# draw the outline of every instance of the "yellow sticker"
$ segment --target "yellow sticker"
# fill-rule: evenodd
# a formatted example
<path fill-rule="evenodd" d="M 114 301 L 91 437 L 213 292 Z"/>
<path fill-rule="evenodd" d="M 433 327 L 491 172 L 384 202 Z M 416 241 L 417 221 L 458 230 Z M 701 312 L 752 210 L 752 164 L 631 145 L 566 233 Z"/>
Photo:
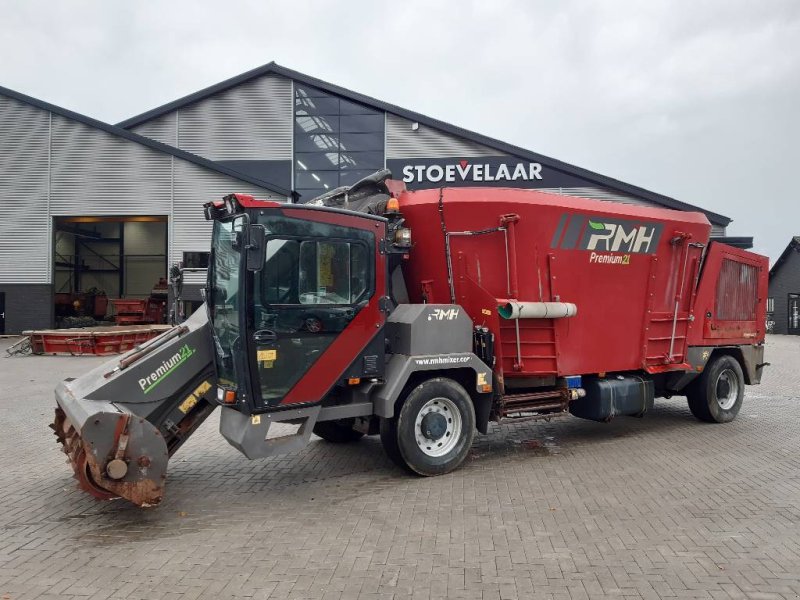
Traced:
<path fill-rule="evenodd" d="M 259 415 L 252 415 L 251 420 L 251 424 L 254 425 L 259 425 L 261 421 L 261 416 Z"/>
<path fill-rule="evenodd" d="M 186 398 L 178 407 L 180 411 L 184 414 L 186 414 L 197 404 L 198 400 L 197 396 L 193 393 Z"/>
<path fill-rule="evenodd" d="M 330 244 L 319 244 L 318 279 L 318 285 L 321 286 L 330 287 L 334 285 L 333 263 L 335 248 Z"/>
<path fill-rule="evenodd" d="M 204 381 L 194 390 L 193 394 L 197 396 L 201 396 L 205 394 L 212 387 L 209 381 Z"/>
<path fill-rule="evenodd" d="M 257 359 L 259 362 L 266 361 L 272 361 L 276 360 L 277 356 L 277 350 L 273 349 L 268 350 L 257 350 Z"/>
<path fill-rule="evenodd" d="M 477 376 L 477 384 L 480 385 L 487 385 L 487 374 L 485 373 L 478 373 Z"/>
<path fill-rule="evenodd" d="M 274 362 L 275 361 L 262 361 L 261 366 L 265 369 L 269 369 L 273 368 Z"/>
<path fill-rule="evenodd" d="M 491 310 L 487 309 L 481 309 L 482 314 L 488 316 L 489 316 L 492 314 Z"/>

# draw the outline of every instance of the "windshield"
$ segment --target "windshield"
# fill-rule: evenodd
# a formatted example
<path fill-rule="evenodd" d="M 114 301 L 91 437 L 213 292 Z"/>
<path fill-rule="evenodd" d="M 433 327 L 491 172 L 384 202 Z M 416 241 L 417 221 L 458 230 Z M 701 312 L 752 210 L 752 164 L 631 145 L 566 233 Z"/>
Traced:
<path fill-rule="evenodd" d="M 212 250 L 209 277 L 209 296 L 207 300 L 215 347 L 217 372 L 220 383 L 235 389 L 237 381 L 237 356 L 241 355 L 243 344 L 240 333 L 240 303 L 241 235 L 244 219 L 240 217 L 229 221 L 215 221 L 212 240 Z"/>

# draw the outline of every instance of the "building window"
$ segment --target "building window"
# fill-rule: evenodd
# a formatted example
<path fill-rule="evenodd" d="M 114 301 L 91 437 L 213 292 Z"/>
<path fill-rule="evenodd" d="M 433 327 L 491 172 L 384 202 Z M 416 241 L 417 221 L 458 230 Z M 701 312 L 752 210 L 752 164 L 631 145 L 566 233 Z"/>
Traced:
<path fill-rule="evenodd" d="M 788 294 L 788 326 L 790 335 L 800 333 L 800 294 Z"/>
<path fill-rule="evenodd" d="M 208 269 L 209 263 L 210 253 L 202 251 L 183 251 L 183 268 L 197 268 Z"/>
<path fill-rule="evenodd" d="M 316 196 L 338 187 L 350 185 L 384 167 L 384 113 L 324 92 L 314 87 L 295 84 L 294 166 L 295 190 L 301 195 L 300 202 L 305 202 Z"/>
<path fill-rule="evenodd" d="M 774 298 L 770 296 L 767 300 L 767 305 L 766 312 L 769 313 L 774 313 Z"/>

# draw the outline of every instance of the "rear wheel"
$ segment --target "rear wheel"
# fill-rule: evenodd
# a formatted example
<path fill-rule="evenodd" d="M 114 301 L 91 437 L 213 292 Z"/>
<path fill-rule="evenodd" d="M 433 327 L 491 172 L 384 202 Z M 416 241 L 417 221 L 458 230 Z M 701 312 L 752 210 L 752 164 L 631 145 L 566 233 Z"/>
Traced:
<path fill-rule="evenodd" d="M 687 397 L 689 408 L 694 416 L 703 421 L 715 423 L 723 423 L 732 421 L 738 413 L 742 404 L 744 393 L 744 377 L 741 367 L 736 359 L 728 355 L 719 355 L 711 361 L 704 371 L 687 389 Z"/>
<path fill-rule="evenodd" d="M 382 421 L 381 436 L 385 448 L 391 459 L 419 475 L 428 476 L 444 474 L 457 468 L 466 458 L 472 443 L 475 427 L 475 415 L 471 398 L 460 384 L 448 378 L 434 378 L 423 382 L 411 390 L 403 402 L 398 415 L 394 418 Z"/>
<path fill-rule="evenodd" d="M 313 433 L 326 441 L 334 443 L 345 443 L 357 441 L 363 437 L 364 433 L 353 429 L 354 419 L 344 419 L 340 420 L 317 422 L 313 429 Z"/>

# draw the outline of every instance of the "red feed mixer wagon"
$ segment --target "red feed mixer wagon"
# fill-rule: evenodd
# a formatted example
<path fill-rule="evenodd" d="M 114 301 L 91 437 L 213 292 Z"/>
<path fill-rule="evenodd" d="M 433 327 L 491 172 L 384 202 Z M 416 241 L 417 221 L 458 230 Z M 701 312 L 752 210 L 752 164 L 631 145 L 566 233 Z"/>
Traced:
<path fill-rule="evenodd" d="M 746 380 L 757 379 L 765 328 L 768 265 L 767 258 L 720 243 L 709 243 L 711 226 L 703 214 L 628 205 L 511 189 L 494 193 L 482 189 L 428 190 L 400 195 L 400 207 L 417 240 L 406 269 L 407 279 L 420 283 L 409 288 L 412 302 L 461 304 L 474 322 L 494 333 L 497 366 L 507 388 L 528 387 L 528 379 L 623 372 L 645 374 L 657 380 L 659 391 L 673 390 L 685 371 L 701 372 L 712 353 L 723 348 L 747 370 Z M 507 319 L 512 313 L 518 315 L 521 307 L 523 318 Z"/>
<path fill-rule="evenodd" d="M 249 459 L 262 458 L 303 448 L 313 433 L 331 442 L 351 442 L 376 433 L 393 461 L 417 475 L 440 475 L 458 467 L 467 457 L 475 432 L 487 433 L 489 421 L 549 419 L 569 414 L 604 422 L 620 415 L 644 416 L 658 397 L 686 395 L 692 413 L 701 420 L 720 423 L 733 420 L 741 407 L 745 385 L 759 383 L 763 366 L 768 263 L 765 257 L 709 240 L 710 226 L 704 215 L 513 189 L 453 188 L 409 192 L 385 171 L 301 205 L 269 202 L 236 193 L 204 206 L 213 227 L 206 305 L 184 324 L 81 377 L 65 381 L 58 387 L 55 431 L 84 490 L 99 498 L 124 497 L 139 505 L 154 505 L 163 497 L 168 459 L 215 408 L 221 408 L 220 433 Z M 281 437 L 267 437 L 272 423 L 294 424 L 296 430 Z"/>

